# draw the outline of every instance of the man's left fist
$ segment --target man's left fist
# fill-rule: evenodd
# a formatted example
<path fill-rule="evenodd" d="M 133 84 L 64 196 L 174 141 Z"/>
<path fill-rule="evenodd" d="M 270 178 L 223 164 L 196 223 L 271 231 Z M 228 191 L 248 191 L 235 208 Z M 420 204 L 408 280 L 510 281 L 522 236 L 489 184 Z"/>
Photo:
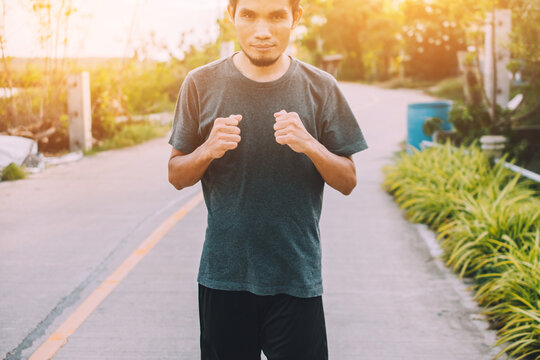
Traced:
<path fill-rule="evenodd" d="M 279 112 L 274 114 L 276 121 L 274 126 L 276 142 L 282 145 L 287 145 L 294 151 L 298 153 L 306 153 L 315 140 L 305 128 L 297 113 L 295 112 L 286 112 L 284 109 Z"/>

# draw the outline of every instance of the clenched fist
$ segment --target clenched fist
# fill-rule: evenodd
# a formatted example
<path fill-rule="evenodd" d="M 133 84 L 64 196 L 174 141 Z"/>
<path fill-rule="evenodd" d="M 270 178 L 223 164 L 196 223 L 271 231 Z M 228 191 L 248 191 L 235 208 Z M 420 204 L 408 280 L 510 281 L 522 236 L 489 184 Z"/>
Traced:
<path fill-rule="evenodd" d="M 217 118 L 214 122 L 212 129 L 208 138 L 204 143 L 205 149 L 210 158 L 215 159 L 221 158 L 228 151 L 236 148 L 241 139 L 240 134 L 240 128 L 237 126 L 242 119 L 242 115 L 231 115 L 226 118 Z"/>
<path fill-rule="evenodd" d="M 294 151 L 298 153 L 306 153 L 315 140 L 305 128 L 297 113 L 295 112 L 286 112 L 284 109 L 279 112 L 274 114 L 276 121 L 274 126 L 276 142 L 282 145 L 287 145 Z"/>

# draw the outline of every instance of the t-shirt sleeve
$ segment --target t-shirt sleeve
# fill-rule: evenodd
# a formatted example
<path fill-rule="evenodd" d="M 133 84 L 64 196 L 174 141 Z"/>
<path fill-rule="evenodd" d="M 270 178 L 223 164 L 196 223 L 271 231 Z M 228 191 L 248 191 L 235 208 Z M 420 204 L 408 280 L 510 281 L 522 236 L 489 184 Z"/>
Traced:
<path fill-rule="evenodd" d="M 174 113 L 172 132 L 169 142 L 174 148 L 186 154 L 194 151 L 202 143 L 199 131 L 199 104 L 197 90 L 192 78 L 188 72 L 180 89 Z"/>
<path fill-rule="evenodd" d="M 348 103 L 335 81 L 322 109 L 322 131 L 320 141 L 328 150 L 337 155 L 344 156 L 348 156 L 369 148 L 366 141 L 355 117 Z"/>

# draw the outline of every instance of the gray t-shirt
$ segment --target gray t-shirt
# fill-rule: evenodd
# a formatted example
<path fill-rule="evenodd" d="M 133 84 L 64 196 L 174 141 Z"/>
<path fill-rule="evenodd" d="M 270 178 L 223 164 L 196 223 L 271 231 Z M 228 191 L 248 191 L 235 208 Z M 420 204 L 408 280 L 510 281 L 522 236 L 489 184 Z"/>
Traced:
<path fill-rule="evenodd" d="M 274 113 L 284 109 L 288 112 L 297 112 L 307 131 L 333 153 L 346 157 L 368 147 L 356 120 L 334 77 L 293 57 L 288 71 L 277 80 L 269 82 L 256 82 L 239 73 L 230 56 L 189 72 L 180 89 L 174 117 L 173 130 L 169 142 L 175 149 L 189 154 L 209 137 L 214 119 L 240 113 L 244 117 L 239 124 L 241 131 L 241 140 L 236 149 L 226 152 L 222 158 L 213 160 L 201 179 L 204 197 L 208 212 L 206 235 L 199 267 L 198 282 L 207 287 L 224 290 L 246 290 L 261 296 L 285 293 L 300 297 L 311 297 L 322 295 L 321 254 L 319 224 L 323 195 L 324 180 L 310 159 L 275 141 L 273 126 L 275 122 Z"/>

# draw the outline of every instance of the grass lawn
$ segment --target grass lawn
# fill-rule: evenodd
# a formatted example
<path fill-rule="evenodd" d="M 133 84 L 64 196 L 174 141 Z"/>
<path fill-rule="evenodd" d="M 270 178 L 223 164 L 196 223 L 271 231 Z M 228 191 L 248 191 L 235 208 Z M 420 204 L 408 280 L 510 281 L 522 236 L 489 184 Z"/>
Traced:
<path fill-rule="evenodd" d="M 169 124 L 165 125 L 155 124 L 146 122 L 127 124 L 117 133 L 111 138 L 103 140 L 99 145 L 95 146 L 91 149 L 83 152 L 85 156 L 90 156 L 102 151 L 123 148 L 136 145 L 157 137 L 162 137 L 166 135 L 171 128 Z"/>

